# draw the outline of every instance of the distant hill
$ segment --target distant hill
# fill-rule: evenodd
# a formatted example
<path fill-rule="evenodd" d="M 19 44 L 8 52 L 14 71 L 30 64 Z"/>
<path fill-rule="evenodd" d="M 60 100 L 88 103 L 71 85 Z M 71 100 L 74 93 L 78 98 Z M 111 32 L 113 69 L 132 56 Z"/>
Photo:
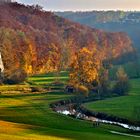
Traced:
<path fill-rule="evenodd" d="M 7 3 L 0 6 L 0 48 L 2 56 L 4 63 L 5 69 L 7 72 L 14 71 L 19 68 L 23 68 L 28 73 L 40 73 L 52 71 L 58 69 L 60 65 L 60 61 L 62 60 L 62 56 L 67 54 L 69 56 L 65 60 L 69 61 L 74 55 L 76 51 L 83 47 L 87 47 L 91 49 L 97 48 L 98 52 L 102 52 L 102 59 L 116 58 L 128 53 L 130 53 L 134 51 L 131 40 L 126 34 L 121 32 L 115 33 L 106 32 L 81 25 L 68 20 L 58 16 L 50 12 L 46 12 L 42 10 L 40 6 L 27 6 L 16 3 Z"/>
<path fill-rule="evenodd" d="M 140 12 L 132 12 L 114 11 L 92 11 L 90 12 L 57 12 L 56 14 L 60 16 L 71 20 L 77 22 L 81 23 L 81 24 L 90 26 L 90 27 L 102 29 L 106 31 L 117 32 L 125 32 L 129 35 L 133 42 L 134 46 L 140 49 Z"/>

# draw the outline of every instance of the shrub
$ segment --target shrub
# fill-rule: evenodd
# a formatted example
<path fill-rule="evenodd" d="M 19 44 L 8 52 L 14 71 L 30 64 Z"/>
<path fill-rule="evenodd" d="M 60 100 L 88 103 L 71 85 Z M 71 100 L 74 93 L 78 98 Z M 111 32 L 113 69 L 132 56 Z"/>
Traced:
<path fill-rule="evenodd" d="M 110 84 L 108 76 L 108 70 L 102 70 L 102 71 L 99 78 L 98 89 L 99 95 L 102 97 L 109 96 L 110 94 Z"/>
<path fill-rule="evenodd" d="M 45 90 L 41 87 L 31 87 L 31 91 L 34 92 L 44 92 Z"/>
<path fill-rule="evenodd" d="M 3 83 L 3 81 L 0 77 L 0 85 L 4 84 Z"/>
<path fill-rule="evenodd" d="M 82 85 L 78 85 L 76 88 L 78 93 L 84 95 L 86 97 L 88 97 L 89 93 L 89 91 L 87 87 Z"/>
<path fill-rule="evenodd" d="M 116 73 L 117 77 L 117 81 L 114 87 L 113 92 L 117 93 L 119 95 L 126 95 L 128 92 L 130 87 L 128 77 L 123 68 L 119 68 L 117 74 Z"/>
<path fill-rule="evenodd" d="M 13 74 L 7 77 L 7 75 L 4 80 L 5 83 L 10 84 L 17 84 L 22 82 L 26 80 L 27 76 L 27 73 L 23 70 L 19 69 L 17 70 L 12 73 Z"/>

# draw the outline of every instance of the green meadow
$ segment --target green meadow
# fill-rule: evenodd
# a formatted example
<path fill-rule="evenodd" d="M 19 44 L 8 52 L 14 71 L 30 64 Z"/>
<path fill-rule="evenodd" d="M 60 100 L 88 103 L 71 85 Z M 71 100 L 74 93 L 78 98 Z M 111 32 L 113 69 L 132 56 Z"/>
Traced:
<path fill-rule="evenodd" d="M 70 98 L 70 97 L 75 95 L 69 95 L 58 89 L 50 92 L 36 93 L 27 93 L 13 94 L 15 93 L 9 94 L 1 94 L 0 97 L 0 140 L 60 140 L 68 139 L 75 140 L 119 140 L 136 140 L 140 138 L 136 138 L 128 136 L 123 136 L 111 133 L 110 131 L 117 131 L 127 133 L 132 133 L 127 130 L 120 127 L 102 124 L 98 127 L 94 128 L 91 122 L 75 119 L 52 111 L 50 107 L 49 108 L 50 103 L 64 99 Z M 130 114 L 131 110 L 131 106 L 125 102 L 129 101 L 132 106 L 134 102 L 134 104 L 138 106 L 140 97 L 139 91 L 139 84 L 140 80 L 132 80 L 133 85 L 134 85 L 131 91 L 131 96 L 118 97 L 124 100 L 123 106 L 120 99 L 115 98 L 103 101 L 99 101 L 94 103 L 86 104 L 87 107 L 91 109 L 95 109 L 100 111 L 101 107 L 103 107 L 102 111 L 106 111 L 109 107 L 111 112 L 114 114 L 128 117 L 133 118 Z M 25 85 L 5 86 L 0 86 L 0 91 L 5 90 L 15 90 L 20 87 L 24 86 L 27 87 L 30 82 L 34 85 L 32 86 L 37 85 L 43 87 L 50 85 L 58 78 L 53 74 L 46 75 L 39 75 L 28 78 L 28 83 L 25 83 Z M 68 79 L 67 75 L 64 71 L 59 77 L 63 83 Z M 112 102 L 113 106 L 107 106 L 109 101 L 113 100 L 115 102 Z M 117 109 L 121 104 L 121 108 L 114 110 L 115 103 Z M 128 106 L 127 110 L 124 106 Z"/>
<path fill-rule="evenodd" d="M 85 106 L 90 109 L 98 112 L 102 112 L 107 113 L 109 114 L 118 116 L 129 119 L 129 120 L 138 121 L 140 122 L 140 114 L 138 118 L 136 113 L 135 110 L 137 107 L 139 110 L 140 106 L 140 79 L 133 79 L 130 81 L 131 87 L 131 89 L 128 96 L 124 96 L 120 97 L 110 98 L 105 100 L 99 101 L 92 103 L 87 103 Z"/>

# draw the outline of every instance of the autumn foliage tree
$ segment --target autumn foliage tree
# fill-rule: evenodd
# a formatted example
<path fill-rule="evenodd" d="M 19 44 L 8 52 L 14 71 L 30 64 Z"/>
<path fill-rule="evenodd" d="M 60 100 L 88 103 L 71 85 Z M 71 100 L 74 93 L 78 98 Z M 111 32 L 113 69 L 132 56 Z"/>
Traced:
<path fill-rule="evenodd" d="M 92 82 L 94 81 L 98 81 L 99 76 L 99 72 L 101 65 L 100 61 L 98 60 L 100 59 L 96 59 L 96 51 L 93 52 L 86 48 L 83 48 L 77 52 L 75 57 L 71 65 L 70 74 L 70 82 L 74 85 L 80 86 L 82 85 L 87 87 L 90 88 L 92 87 Z"/>
<path fill-rule="evenodd" d="M 23 68 L 28 75 L 30 75 L 34 74 L 34 72 L 36 68 L 36 63 L 37 57 L 36 50 L 32 43 L 28 43 L 28 48 L 24 54 L 23 55 L 23 61 L 24 65 Z"/>
<path fill-rule="evenodd" d="M 117 76 L 117 81 L 114 87 L 114 92 L 118 94 L 119 95 L 124 95 L 128 94 L 128 92 L 130 87 L 128 77 L 123 68 L 121 67 L 120 67 L 117 72 L 116 74 Z"/>
<path fill-rule="evenodd" d="M 109 78 L 108 69 L 106 69 L 103 67 L 102 67 L 99 73 L 99 77 L 97 85 L 98 85 L 97 88 L 98 93 L 99 97 L 104 97 L 109 95 L 110 93 L 110 83 Z"/>
<path fill-rule="evenodd" d="M 32 63 L 36 61 L 36 52 L 34 46 L 32 46 L 32 44 L 27 38 L 23 32 L 17 30 L 17 31 L 7 28 L 3 28 L 0 28 L 0 49 L 2 56 L 5 70 L 4 71 L 4 75 L 5 81 L 7 81 L 10 83 L 16 83 L 23 81 L 27 76 L 27 74 L 31 74 L 33 73 L 34 63 Z"/>
<path fill-rule="evenodd" d="M 71 63 L 73 56 L 74 53 L 72 48 L 73 44 L 73 40 L 71 39 L 66 40 L 68 41 L 63 41 L 65 40 L 61 41 L 60 57 L 60 63 L 59 68 L 60 70 L 64 70 L 68 69 Z"/>
<path fill-rule="evenodd" d="M 58 70 L 60 58 L 59 51 L 58 47 L 54 44 L 52 42 L 52 44 L 48 46 L 48 55 L 46 55 L 47 59 L 47 61 L 45 63 L 47 64 L 43 65 L 41 72 L 48 73 L 49 72 L 53 72 Z"/>

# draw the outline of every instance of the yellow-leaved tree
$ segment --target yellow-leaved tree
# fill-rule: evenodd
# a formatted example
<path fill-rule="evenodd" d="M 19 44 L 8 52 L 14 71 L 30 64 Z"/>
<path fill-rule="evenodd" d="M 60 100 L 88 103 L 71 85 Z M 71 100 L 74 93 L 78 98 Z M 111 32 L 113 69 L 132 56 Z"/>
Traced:
<path fill-rule="evenodd" d="M 101 63 L 99 59 L 97 59 L 96 55 L 97 51 L 95 48 L 94 51 L 92 51 L 87 48 L 83 48 L 77 52 L 70 67 L 71 68 L 70 71 L 70 83 L 75 86 L 81 86 L 81 85 L 85 86 L 89 88 L 92 86 L 92 82 L 94 81 L 98 81 L 99 77 L 99 72 L 101 67 Z"/>

